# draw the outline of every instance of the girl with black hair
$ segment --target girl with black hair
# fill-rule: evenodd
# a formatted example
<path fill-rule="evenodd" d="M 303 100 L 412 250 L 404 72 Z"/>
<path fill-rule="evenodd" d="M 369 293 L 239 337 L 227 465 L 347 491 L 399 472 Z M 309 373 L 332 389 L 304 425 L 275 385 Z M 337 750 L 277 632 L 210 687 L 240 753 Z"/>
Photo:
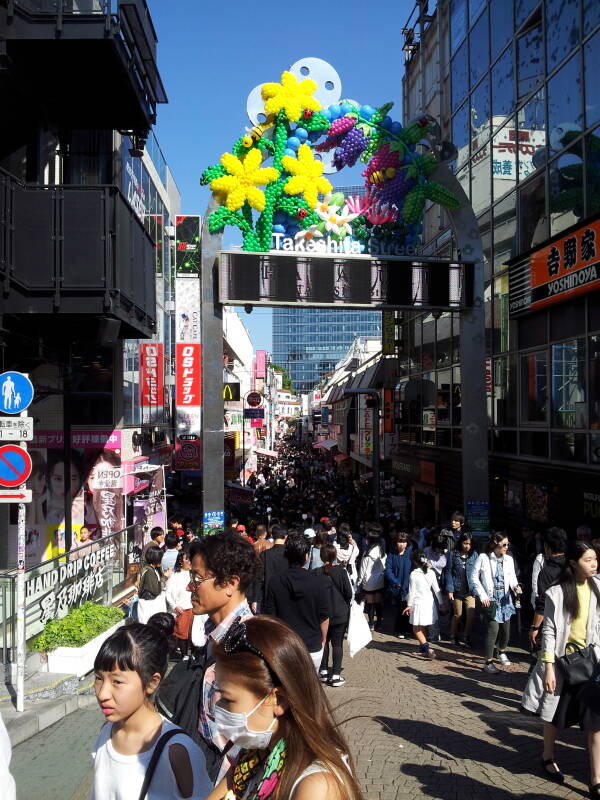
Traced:
<path fill-rule="evenodd" d="M 403 613 L 410 615 L 409 620 L 413 627 L 413 632 L 419 643 L 418 655 L 432 660 L 436 657 L 427 640 L 426 631 L 438 618 L 438 605 L 442 611 L 445 607 L 443 597 L 434 571 L 430 566 L 424 550 L 416 550 L 411 553 L 411 558 L 414 568 L 410 576 L 407 606 Z"/>
<path fill-rule="evenodd" d="M 478 557 L 478 553 L 473 548 L 472 537 L 470 533 L 464 532 L 459 535 L 454 547 L 448 554 L 448 561 L 445 574 L 446 580 L 446 590 L 454 612 L 451 624 L 451 637 L 456 645 L 460 645 L 459 629 L 464 614 L 465 621 L 464 634 L 464 642 L 467 647 L 472 647 L 470 635 L 475 615 L 475 598 L 470 578 L 470 574 Z"/>
<path fill-rule="evenodd" d="M 167 611 L 164 589 L 165 577 L 160 568 L 164 552 L 156 546 L 151 546 L 146 551 L 146 563 L 142 568 L 138 591 L 139 598 L 137 607 L 138 621 L 145 624 L 153 614 Z"/>
<path fill-rule="evenodd" d="M 93 749 L 94 777 L 91 800 L 128 800 L 139 797 L 146 778 L 150 778 L 147 793 L 148 800 L 202 800 L 212 789 L 205 766 L 204 756 L 192 739 L 158 713 L 153 705 L 153 697 L 168 667 L 168 642 L 161 630 L 153 626 L 134 623 L 116 630 L 102 645 L 94 663 L 96 697 L 106 720 Z M 156 765 L 150 777 L 151 761 Z"/>
<path fill-rule="evenodd" d="M 565 780 L 555 760 L 555 743 L 559 730 L 578 723 L 587 732 L 591 767 L 590 798 L 600 798 L 600 713 L 579 696 L 583 685 L 565 681 L 563 665 L 555 663 L 562 657 L 588 647 L 587 658 L 600 660 L 600 580 L 596 574 L 598 565 L 597 554 L 588 542 L 578 540 L 570 544 L 567 550 L 565 567 L 557 582 L 546 591 L 541 653 L 536 666 L 530 676 L 522 698 L 522 705 L 525 710 L 539 714 L 544 723 L 544 743 L 542 770 L 551 779 L 561 783 Z"/>
<path fill-rule="evenodd" d="M 372 523 L 367 528 L 367 540 L 361 564 L 358 588 L 362 588 L 364 594 L 365 610 L 368 616 L 370 630 L 380 630 L 383 622 L 383 593 L 385 577 L 386 555 L 384 545 L 382 526 L 378 523 Z"/>
<path fill-rule="evenodd" d="M 190 581 L 190 573 L 191 565 L 188 550 L 182 550 L 178 553 L 174 573 L 169 579 L 166 584 L 165 592 L 168 611 L 175 616 L 174 635 L 180 652 L 184 661 L 189 658 L 189 649 L 191 638 L 191 633 L 194 615 L 192 610 L 191 593 L 188 588 Z"/>

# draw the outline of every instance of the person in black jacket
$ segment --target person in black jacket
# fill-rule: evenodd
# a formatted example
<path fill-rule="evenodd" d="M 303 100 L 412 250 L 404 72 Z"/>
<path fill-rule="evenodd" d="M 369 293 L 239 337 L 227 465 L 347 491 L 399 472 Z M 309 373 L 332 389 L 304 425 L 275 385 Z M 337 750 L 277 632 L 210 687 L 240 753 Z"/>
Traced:
<path fill-rule="evenodd" d="M 530 631 L 530 643 L 535 650 L 544 618 L 545 592 L 559 577 L 562 573 L 565 565 L 565 552 L 568 538 L 565 530 L 557 527 L 551 527 L 544 534 L 544 561 L 538 577 L 536 598 L 534 604 L 534 617 Z"/>
<path fill-rule="evenodd" d="M 343 652 L 343 637 L 349 621 L 350 608 L 353 592 L 346 567 L 335 563 L 337 551 L 333 544 L 326 544 L 321 547 L 320 556 L 324 566 L 314 571 L 324 577 L 329 588 L 331 613 L 319 676 L 321 681 L 335 687 L 344 685 L 346 681 L 341 675 Z M 329 677 L 329 647 L 331 643 L 332 661 L 331 677 Z"/>
<path fill-rule="evenodd" d="M 264 613 L 278 617 L 287 623 L 304 640 L 317 671 L 320 667 L 329 624 L 330 608 L 329 588 L 323 576 L 315 574 L 317 572 L 303 569 L 311 545 L 302 533 L 292 533 L 287 537 L 284 553 L 289 565 L 288 569 L 273 576 L 268 580 Z M 272 553 L 273 548 L 264 554 Z"/>
<path fill-rule="evenodd" d="M 273 546 L 259 555 L 262 563 L 262 583 L 257 593 L 262 600 L 260 610 L 264 611 L 267 597 L 268 585 L 271 579 L 282 572 L 287 571 L 288 567 L 288 563 L 285 557 L 285 544 L 288 533 L 286 526 L 281 524 L 274 524 L 271 529 L 271 533 L 274 539 Z"/>

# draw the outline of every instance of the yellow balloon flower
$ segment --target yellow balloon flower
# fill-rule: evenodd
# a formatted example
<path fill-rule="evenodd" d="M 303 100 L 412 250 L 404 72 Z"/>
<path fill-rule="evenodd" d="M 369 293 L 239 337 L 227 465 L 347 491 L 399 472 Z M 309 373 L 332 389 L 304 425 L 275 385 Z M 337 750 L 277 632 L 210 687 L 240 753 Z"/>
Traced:
<path fill-rule="evenodd" d="M 210 186 L 218 201 L 231 211 L 235 211 L 243 206 L 246 200 L 255 209 L 260 212 L 264 211 L 266 201 L 264 193 L 256 186 L 268 184 L 278 179 L 280 173 L 273 167 L 261 168 L 262 158 L 261 150 L 252 149 L 242 158 L 238 158 L 229 153 L 222 154 L 221 163 L 229 174 L 212 180 Z"/>
<path fill-rule="evenodd" d="M 323 170 L 323 162 L 314 159 L 312 150 L 308 145 L 303 144 L 298 148 L 298 159 L 288 156 L 283 156 L 281 162 L 284 169 L 293 175 L 285 184 L 285 194 L 293 195 L 304 194 L 304 198 L 311 209 L 316 207 L 318 200 L 318 193 L 326 194 L 332 191 L 332 184 L 322 176 Z"/>
<path fill-rule="evenodd" d="M 283 109 L 289 120 L 297 122 L 300 118 L 304 109 L 319 111 L 321 107 L 320 103 L 312 96 L 318 86 L 312 79 L 297 80 L 295 76 L 291 73 L 284 71 L 281 78 L 281 83 L 267 83 L 263 85 L 261 91 L 262 97 L 265 101 L 265 113 L 270 114 L 276 114 Z"/>

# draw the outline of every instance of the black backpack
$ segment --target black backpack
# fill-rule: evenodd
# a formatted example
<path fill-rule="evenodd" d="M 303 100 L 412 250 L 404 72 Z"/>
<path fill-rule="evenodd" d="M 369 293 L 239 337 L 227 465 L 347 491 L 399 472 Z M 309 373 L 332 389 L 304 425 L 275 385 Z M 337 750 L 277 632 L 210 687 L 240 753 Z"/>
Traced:
<path fill-rule="evenodd" d="M 214 658 L 206 656 L 206 646 L 196 656 L 176 664 L 160 685 L 155 698 L 156 707 L 165 718 L 177 725 L 198 744 L 205 756 L 207 772 L 211 780 L 215 782 L 226 751 L 221 752 L 215 745 L 202 737 L 198 729 L 199 716 L 202 700 L 203 677 L 207 668 L 214 663 Z"/>

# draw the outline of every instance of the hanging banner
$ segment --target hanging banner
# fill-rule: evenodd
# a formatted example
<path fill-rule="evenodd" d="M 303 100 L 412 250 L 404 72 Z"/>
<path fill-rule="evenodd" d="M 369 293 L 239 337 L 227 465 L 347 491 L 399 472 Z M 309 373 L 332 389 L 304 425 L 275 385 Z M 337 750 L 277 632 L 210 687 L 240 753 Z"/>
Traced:
<path fill-rule="evenodd" d="M 393 423 L 393 390 L 391 389 L 384 389 L 383 404 L 384 430 L 385 433 L 393 433 L 394 428 Z"/>
<path fill-rule="evenodd" d="M 164 366 L 163 343 L 141 343 L 139 360 L 140 382 L 140 406 L 145 407 L 153 407 L 157 408 L 163 406 L 164 392 Z"/>
<path fill-rule="evenodd" d="M 256 353 L 256 379 L 264 379 L 266 376 L 266 351 L 262 350 L 258 350 Z"/>
<path fill-rule="evenodd" d="M 175 281 L 175 294 L 176 322 L 175 337 L 177 342 L 201 343 L 200 330 L 200 282 L 197 276 L 192 277 L 177 277 Z"/>
<path fill-rule="evenodd" d="M 201 348 L 200 344 L 176 343 L 176 405 L 186 408 L 199 407 L 201 403 Z"/>
<path fill-rule="evenodd" d="M 395 312 L 391 311 L 382 311 L 382 351 L 383 355 L 395 355 Z"/>

